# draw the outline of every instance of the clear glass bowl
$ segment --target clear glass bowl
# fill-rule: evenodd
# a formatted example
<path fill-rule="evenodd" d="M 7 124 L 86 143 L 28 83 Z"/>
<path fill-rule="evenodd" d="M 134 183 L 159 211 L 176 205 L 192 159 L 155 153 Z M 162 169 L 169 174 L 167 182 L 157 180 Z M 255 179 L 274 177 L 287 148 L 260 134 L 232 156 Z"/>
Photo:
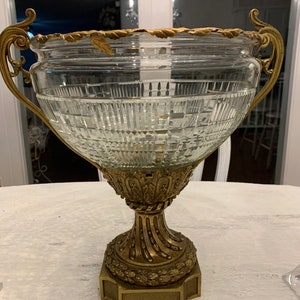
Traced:
<path fill-rule="evenodd" d="M 31 49 L 38 54 L 38 62 L 30 68 L 33 84 L 40 106 L 57 132 L 76 150 L 103 167 L 126 169 L 155 169 L 163 167 L 179 167 L 195 162 L 211 153 L 235 130 L 245 116 L 254 97 L 261 70 L 259 62 L 252 55 L 252 51 L 258 41 L 244 34 L 229 38 L 219 33 L 212 33 L 201 37 L 184 31 L 168 37 L 161 38 L 146 32 L 137 31 L 117 39 L 100 37 L 96 42 L 90 38 L 94 35 L 87 33 L 71 43 L 62 35 L 53 35 L 44 39 L 35 38 L 31 42 Z"/>
<path fill-rule="evenodd" d="M 291 289 L 294 292 L 298 299 L 300 299 L 300 266 L 299 264 L 296 268 L 283 276 L 283 279 L 286 283 Z"/>

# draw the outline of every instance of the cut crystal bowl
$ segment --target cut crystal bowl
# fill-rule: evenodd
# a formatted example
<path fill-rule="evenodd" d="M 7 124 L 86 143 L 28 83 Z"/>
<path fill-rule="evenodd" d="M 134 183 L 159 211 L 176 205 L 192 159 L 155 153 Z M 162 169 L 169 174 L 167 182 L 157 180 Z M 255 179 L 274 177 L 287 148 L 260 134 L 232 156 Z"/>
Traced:
<path fill-rule="evenodd" d="M 32 82 L 41 108 L 59 135 L 76 150 L 103 167 L 130 169 L 154 169 L 164 167 L 179 167 L 195 162 L 211 153 L 235 130 L 245 116 L 255 95 L 261 69 L 260 64 L 252 55 L 253 48 L 258 44 L 258 40 L 244 33 L 233 38 L 229 38 L 217 32 L 204 36 L 198 36 L 189 30 L 183 30 L 162 39 L 148 32 L 133 31 L 118 39 L 111 39 L 95 33 L 89 33 L 74 42 L 69 42 L 64 35 L 48 36 L 46 41 L 38 36 L 31 41 L 31 49 L 38 54 L 39 62 L 31 67 Z M 107 49 L 97 47 L 97 41 L 107 44 Z"/>

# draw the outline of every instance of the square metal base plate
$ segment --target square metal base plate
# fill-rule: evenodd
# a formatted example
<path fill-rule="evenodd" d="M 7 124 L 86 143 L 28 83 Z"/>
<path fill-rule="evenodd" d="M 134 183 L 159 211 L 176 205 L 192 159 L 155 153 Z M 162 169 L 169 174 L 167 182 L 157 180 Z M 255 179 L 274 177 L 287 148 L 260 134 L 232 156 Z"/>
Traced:
<path fill-rule="evenodd" d="M 99 278 L 100 282 L 100 292 L 101 300 L 174 300 L 189 300 L 201 296 L 201 271 L 198 262 L 191 273 L 181 280 L 173 284 L 159 287 L 139 287 L 125 283 L 113 277 L 103 263 Z"/>

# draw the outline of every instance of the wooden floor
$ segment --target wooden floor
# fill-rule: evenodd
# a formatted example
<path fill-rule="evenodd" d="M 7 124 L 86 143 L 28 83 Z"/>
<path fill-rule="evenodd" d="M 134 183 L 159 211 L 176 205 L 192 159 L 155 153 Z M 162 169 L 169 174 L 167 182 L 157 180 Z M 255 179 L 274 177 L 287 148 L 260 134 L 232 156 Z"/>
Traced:
<path fill-rule="evenodd" d="M 41 155 L 40 162 L 34 162 L 35 183 L 58 182 L 85 181 L 97 181 L 98 177 L 97 170 L 87 162 L 76 155 L 59 142 L 52 133 L 48 139 L 47 150 Z M 251 152 L 252 148 L 252 144 L 246 141 L 241 144 L 243 130 L 237 130 L 232 136 L 232 150 L 228 181 L 235 182 L 264 183 L 269 184 L 274 183 L 275 159 L 274 156 L 270 168 L 267 168 L 266 162 L 267 160 L 267 150 L 261 150 L 257 159 L 254 158 Z M 214 154 L 206 160 L 204 172 L 203 176 L 203 180 L 212 181 L 214 177 L 214 171 L 216 167 L 216 155 Z"/>

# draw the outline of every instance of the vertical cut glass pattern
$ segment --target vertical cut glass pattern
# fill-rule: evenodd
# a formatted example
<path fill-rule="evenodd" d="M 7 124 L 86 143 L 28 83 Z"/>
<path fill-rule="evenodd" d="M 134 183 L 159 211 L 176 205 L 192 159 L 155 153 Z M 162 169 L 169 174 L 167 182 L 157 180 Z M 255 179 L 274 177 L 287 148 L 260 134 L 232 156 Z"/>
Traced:
<path fill-rule="evenodd" d="M 255 88 L 248 88 L 244 81 L 232 80 L 169 80 L 153 80 L 117 83 L 87 84 L 86 83 L 48 88 L 37 94 L 41 107 L 61 136 L 74 148 L 95 162 L 104 167 L 151 169 L 185 165 L 204 157 L 212 151 L 230 135 L 242 120 L 255 94 Z"/>

